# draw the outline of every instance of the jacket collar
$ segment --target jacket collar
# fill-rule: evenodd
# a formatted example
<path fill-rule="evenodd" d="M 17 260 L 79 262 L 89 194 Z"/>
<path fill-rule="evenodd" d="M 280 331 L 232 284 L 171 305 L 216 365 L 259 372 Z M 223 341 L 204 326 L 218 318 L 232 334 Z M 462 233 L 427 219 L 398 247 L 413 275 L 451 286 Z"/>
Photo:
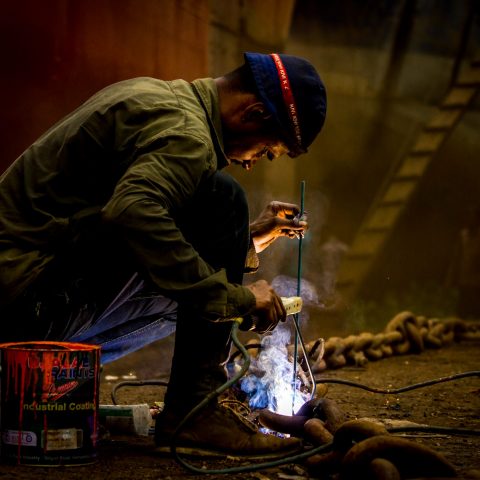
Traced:
<path fill-rule="evenodd" d="M 213 79 L 211 78 L 206 78 L 204 79 L 198 79 L 191 82 L 192 88 L 200 100 L 202 106 L 206 113 L 212 136 L 213 143 L 216 151 L 218 166 L 218 170 L 231 164 L 226 156 L 224 150 L 222 129 L 217 88 Z"/>

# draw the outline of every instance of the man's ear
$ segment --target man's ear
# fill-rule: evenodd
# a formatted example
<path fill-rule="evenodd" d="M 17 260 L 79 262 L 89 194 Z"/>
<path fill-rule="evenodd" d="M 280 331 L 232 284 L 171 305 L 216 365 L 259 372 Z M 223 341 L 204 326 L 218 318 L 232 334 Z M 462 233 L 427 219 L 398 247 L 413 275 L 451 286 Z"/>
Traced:
<path fill-rule="evenodd" d="M 267 120 L 269 120 L 272 116 L 267 110 L 265 106 L 262 102 L 256 102 L 247 106 L 244 110 L 241 117 L 243 122 L 247 123 L 251 122 L 256 123 L 262 123 Z"/>

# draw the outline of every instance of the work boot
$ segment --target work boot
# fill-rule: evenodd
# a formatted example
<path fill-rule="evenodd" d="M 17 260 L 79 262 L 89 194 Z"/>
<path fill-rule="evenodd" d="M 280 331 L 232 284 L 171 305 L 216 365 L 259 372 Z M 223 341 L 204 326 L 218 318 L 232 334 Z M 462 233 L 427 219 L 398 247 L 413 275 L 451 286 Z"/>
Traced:
<path fill-rule="evenodd" d="M 284 457 L 297 452 L 302 448 L 302 440 L 295 438 L 283 438 L 259 432 L 255 425 L 228 407 L 220 405 L 215 405 L 207 407 L 188 421 L 178 434 L 175 441 L 176 451 L 180 454 L 198 456 L 210 456 L 223 457 L 227 456 L 244 457 L 259 459 L 271 459 Z M 155 434 L 155 442 L 157 446 L 156 452 L 170 452 L 171 438 L 182 418 L 172 412 L 165 411 L 156 419 Z"/>

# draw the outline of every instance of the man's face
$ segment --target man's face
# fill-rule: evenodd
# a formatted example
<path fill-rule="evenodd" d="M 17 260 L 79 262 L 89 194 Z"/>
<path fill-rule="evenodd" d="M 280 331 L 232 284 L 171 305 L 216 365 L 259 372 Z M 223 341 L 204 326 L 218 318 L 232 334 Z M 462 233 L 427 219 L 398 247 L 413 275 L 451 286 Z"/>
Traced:
<path fill-rule="evenodd" d="M 262 102 L 259 102 L 253 94 L 237 97 L 229 100 L 233 107 L 229 109 L 229 113 L 222 116 L 224 148 L 227 157 L 232 164 L 241 165 L 244 169 L 249 170 L 262 158 L 273 160 L 288 152 L 289 150 L 280 133 L 278 126 Z"/>
<path fill-rule="evenodd" d="M 256 133 L 252 133 L 231 137 L 225 141 L 225 152 L 229 160 L 234 164 L 240 165 L 246 170 L 250 170 L 261 158 L 266 158 L 271 161 L 278 158 L 284 154 L 288 153 L 288 149 L 284 142 L 278 138 L 278 136 L 272 133 Z"/>

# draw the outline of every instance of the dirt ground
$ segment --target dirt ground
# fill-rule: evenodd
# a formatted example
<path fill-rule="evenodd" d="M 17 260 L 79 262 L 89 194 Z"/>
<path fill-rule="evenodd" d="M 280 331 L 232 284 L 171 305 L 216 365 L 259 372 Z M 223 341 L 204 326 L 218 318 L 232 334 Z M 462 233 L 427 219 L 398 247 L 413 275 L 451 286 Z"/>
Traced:
<path fill-rule="evenodd" d="M 464 427 L 480 431 L 480 383 L 478 377 L 471 377 L 396 395 L 377 394 L 343 385 L 330 384 L 326 396 L 336 401 L 350 419 L 366 417 L 370 418 L 402 420 L 431 425 L 451 427 Z M 194 476 L 170 458 L 158 456 L 153 452 L 153 437 L 113 436 L 108 440 L 103 441 L 98 448 L 98 459 L 94 464 L 77 467 L 57 467 L 13 466 L 0 464 L 0 480 L 79 479 L 102 480 L 129 479 L 133 480 L 158 479 L 182 480 Z M 470 340 L 448 346 L 438 350 L 427 350 L 421 354 L 399 356 L 372 362 L 361 368 L 347 367 L 337 370 L 327 370 L 321 376 L 350 380 L 381 388 L 397 388 L 414 383 L 467 371 L 479 370 L 480 364 L 480 342 Z M 101 394 L 101 403 L 111 403 L 110 395 L 113 385 L 123 380 L 121 376 L 133 372 L 138 379 L 157 378 L 168 372 L 165 367 L 171 350 L 172 340 L 167 339 L 162 345 L 154 345 L 125 359 L 106 366 L 102 373 Z M 456 467 L 459 478 L 478 478 L 472 470 L 480 470 L 480 436 L 465 436 L 423 433 L 408 437 L 441 453 Z M 260 480 L 317 478 L 309 475 L 301 464 L 276 467 L 250 473 L 228 474 L 229 479 L 251 478 Z M 163 388 L 152 386 L 125 388 L 118 391 L 119 403 L 150 403 L 163 399 Z M 213 463 L 203 460 L 200 465 L 206 468 L 222 468 L 239 465 L 239 463 Z M 207 474 L 207 479 L 216 480 L 227 478 L 227 474 Z M 108 376 L 117 376 L 118 380 L 107 381 Z M 163 352 L 165 359 L 158 361 L 159 352 Z"/>

